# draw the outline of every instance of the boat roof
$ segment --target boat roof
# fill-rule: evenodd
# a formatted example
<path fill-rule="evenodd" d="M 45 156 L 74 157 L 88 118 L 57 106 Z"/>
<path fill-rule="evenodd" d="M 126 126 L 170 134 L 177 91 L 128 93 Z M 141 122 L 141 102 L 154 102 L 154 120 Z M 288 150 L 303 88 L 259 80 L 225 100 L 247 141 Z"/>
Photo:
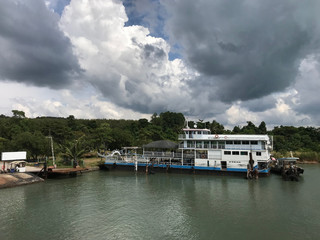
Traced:
<path fill-rule="evenodd" d="M 269 140 L 269 136 L 267 135 L 259 135 L 241 134 L 212 134 L 212 137 L 213 135 L 215 139 L 222 140 Z"/>
<path fill-rule="evenodd" d="M 283 161 L 295 161 L 300 159 L 297 157 L 286 157 L 284 158 L 279 158 L 276 160 Z"/>
<path fill-rule="evenodd" d="M 210 130 L 208 129 L 197 129 L 189 128 L 185 128 L 181 130 L 186 131 L 203 131 L 210 132 Z"/>

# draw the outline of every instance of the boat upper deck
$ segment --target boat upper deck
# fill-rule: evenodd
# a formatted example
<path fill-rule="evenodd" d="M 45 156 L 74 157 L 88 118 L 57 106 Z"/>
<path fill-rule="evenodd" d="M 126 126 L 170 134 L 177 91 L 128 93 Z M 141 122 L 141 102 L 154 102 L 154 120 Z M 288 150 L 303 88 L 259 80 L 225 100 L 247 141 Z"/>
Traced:
<path fill-rule="evenodd" d="M 270 139 L 268 135 L 260 135 L 254 134 L 256 135 L 246 134 L 211 134 L 209 129 L 183 129 L 184 134 L 180 134 L 179 136 L 179 140 L 191 139 L 198 140 L 248 140 L 265 141 L 269 141 Z"/>

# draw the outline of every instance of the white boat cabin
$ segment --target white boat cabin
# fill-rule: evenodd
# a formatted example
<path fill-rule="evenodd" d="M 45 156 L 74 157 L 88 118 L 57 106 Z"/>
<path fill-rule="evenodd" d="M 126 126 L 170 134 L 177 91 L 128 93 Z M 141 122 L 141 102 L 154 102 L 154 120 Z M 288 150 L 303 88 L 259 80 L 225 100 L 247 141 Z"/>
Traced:
<path fill-rule="evenodd" d="M 195 166 L 216 168 L 216 170 L 223 170 L 238 171 L 246 170 L 250 159 L 254 160 L 254 168 L 260 170 L 268 168 L 268 164 L 270 160 L 270 152 L 272 148 L 272 141 L 268 135 L 247 135 L 225 134 L 211 134 L 209 129 L 193 129 L 187 128 L 183 130 L 184 134 L 179 135 L 180 142 L 179 147 L 182 151 L 183 159 L 183 163 L 187 165 L 190 164 Z"/>

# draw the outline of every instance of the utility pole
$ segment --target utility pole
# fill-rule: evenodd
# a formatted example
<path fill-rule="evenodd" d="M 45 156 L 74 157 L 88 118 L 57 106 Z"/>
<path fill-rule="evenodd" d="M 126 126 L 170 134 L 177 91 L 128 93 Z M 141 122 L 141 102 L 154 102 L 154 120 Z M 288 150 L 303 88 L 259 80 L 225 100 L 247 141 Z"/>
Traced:
<path fill-rule="evenodd" d="M 54 151 L 53 144 L 53 140 L 52 136 L 48 136 L 47 138 L 49 138 L 51 142 L 51 149 L 52 153 L 53 163 L 54 168 L 56 168 L 55 160 Z"/>

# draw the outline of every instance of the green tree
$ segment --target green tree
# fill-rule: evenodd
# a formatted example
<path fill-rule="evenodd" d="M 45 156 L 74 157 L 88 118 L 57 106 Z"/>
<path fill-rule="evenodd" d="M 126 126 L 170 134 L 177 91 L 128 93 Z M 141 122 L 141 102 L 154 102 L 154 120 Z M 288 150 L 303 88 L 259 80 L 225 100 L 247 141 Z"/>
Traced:
<path fill-rule="evenodd" d="M 68 147 L 64 147 L 64 151 L 63 155 L 68 158 L 72 160 L 72 164 L 74 168 L 79 165 L 79 161 L 82 156 L 86 151 L 85 145 L 83 141 L 85 136 L 83 134 L 83 136 L 73 142 L 70 143 Z"/>
<path fill-rule="evenodd" d="M 19 134 L 14 137 L 13 142 L 14 149 L 11 150 L 23 150 L 27 151 L 28 155 L 31 159 L 36 160 L 41 156 L 47 155 L 48 154 L 49 146 L 48 142 L 43 134 L 38 131 L 37 131 L 33 133 L 27 132 L 23 132 Z"/>
<path fill-rule="evenodd" d="M 247 126 L 245 126 L 241 129 L 241 133 L 246 134 L 254 134 L 258 133 L 258 129 L 251 121 L 247 121 Z"/>
<path fill-rule="evenodd" d="M 214 120 L 213 120 L 210 126 L 210 129 L 211 133 L 216 134 L 220 134 L 224 133 L 224 126 L 216 121 Z"/>
<path fill-rule="evenodd" d="M 241 128 L 239 126 L 235 126 L 232 131 L 232 133 L 237 134 L 241 133 Z"/>
<path fill-rule="evenodd" d="M 261 134 L 266 134 L 267 132 L 266 124 L 263 120 L 258 127 L 260 135 Z"/>
<path fill-rule="evenodd" d="M 25 118 L 25 112 L 23 111 L 16 110 L 12 110 L 13 116 L 15 118 Z"/>

